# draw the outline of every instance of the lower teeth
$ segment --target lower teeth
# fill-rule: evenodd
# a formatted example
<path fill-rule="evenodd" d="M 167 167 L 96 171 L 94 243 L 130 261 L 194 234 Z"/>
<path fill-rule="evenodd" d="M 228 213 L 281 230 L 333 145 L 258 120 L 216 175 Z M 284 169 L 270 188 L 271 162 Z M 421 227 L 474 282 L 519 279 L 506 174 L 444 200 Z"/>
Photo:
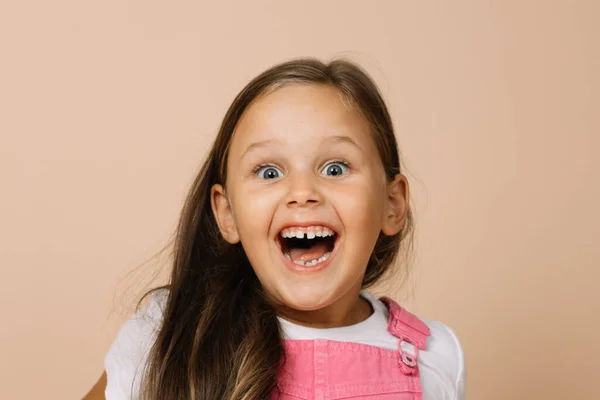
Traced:
<path fill-rule="evenodd" d="M 306 261 L 297 260 L 299 261 L 294 261 L 294 263 L 301 266 L 310 267 L 322 262 L 324 262 L 330 256 L 331 252 L 327 252 L 327 253 L 318 259 L 317 259 L 310 261 L 304 262 Z M 291 257 L 286 252 L 285 257 L 289 260 L 291 260 Z"/>

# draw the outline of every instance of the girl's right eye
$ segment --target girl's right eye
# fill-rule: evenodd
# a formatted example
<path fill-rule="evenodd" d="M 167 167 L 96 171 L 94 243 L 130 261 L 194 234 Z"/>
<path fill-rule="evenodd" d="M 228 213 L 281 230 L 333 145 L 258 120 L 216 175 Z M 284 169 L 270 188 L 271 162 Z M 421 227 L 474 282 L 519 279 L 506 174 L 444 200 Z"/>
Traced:
<path fill-rule="evenodd" d="M 256 175 L 260 178 L 265 180 L 269 180 L 278 178 L 282 176 L 283 174 L 280 170 L 275 167 L 271 166 L 263 166 L 256 170 Z"/>

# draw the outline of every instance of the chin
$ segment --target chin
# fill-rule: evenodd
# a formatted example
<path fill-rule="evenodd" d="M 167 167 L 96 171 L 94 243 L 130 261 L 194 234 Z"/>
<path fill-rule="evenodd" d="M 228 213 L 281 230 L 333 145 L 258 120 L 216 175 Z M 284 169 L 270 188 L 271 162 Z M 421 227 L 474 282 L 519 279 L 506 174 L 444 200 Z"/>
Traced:
<path fill-rule="evenodd" d="M 296 287 L 292 289 L 281 291 L 282 295 L 280 301 L 287 307 L 300 311 L 315 311 L 326 307 L 334 303 L 337 299 L 334 292 L 326 288 L 321 289 L 313 287 L 300 288 Z"/>

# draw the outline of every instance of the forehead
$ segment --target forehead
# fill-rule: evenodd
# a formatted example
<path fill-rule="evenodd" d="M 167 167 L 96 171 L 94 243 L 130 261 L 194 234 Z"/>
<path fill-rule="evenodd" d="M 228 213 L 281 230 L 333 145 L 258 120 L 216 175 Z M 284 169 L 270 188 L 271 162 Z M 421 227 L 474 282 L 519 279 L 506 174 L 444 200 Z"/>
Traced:
<path fill-rule="evenodd" d="M 237 125 L 232 139 L 231 148 L 232 154 L 240 154 L 247 147 L 256 142 L 270 140 L 292 145 L 304 142 L 316 143 L 325 139 L 329 136 L 338 136 L 343 135 L 351 137 L 357 144 L 373 148 L 374 143 L 371 137 L 369 124 L 356 107 L 343 96 L 340 91 L 329 85 L 297 84 L 280 88 L 260 97 L 251 104 L 244 113 Z"/>

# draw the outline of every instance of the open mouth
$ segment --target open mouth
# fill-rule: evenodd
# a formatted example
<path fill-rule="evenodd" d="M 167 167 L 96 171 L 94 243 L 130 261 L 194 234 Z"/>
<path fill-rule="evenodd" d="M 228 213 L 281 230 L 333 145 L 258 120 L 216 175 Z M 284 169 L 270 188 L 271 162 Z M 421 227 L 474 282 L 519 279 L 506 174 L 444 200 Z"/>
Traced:
<path fill-rule="evenodd" d="M 285 257 L 297 265 L 305 267 L 313 267 L 326 261 L 331 255 L 335 247 L 338 236 L 337 233 L 329 228 L 321 226 L 311 226 L 309 227 L 292 227 L 282 230 L 278 236 L 278 242 L 280 249 Z"/>

